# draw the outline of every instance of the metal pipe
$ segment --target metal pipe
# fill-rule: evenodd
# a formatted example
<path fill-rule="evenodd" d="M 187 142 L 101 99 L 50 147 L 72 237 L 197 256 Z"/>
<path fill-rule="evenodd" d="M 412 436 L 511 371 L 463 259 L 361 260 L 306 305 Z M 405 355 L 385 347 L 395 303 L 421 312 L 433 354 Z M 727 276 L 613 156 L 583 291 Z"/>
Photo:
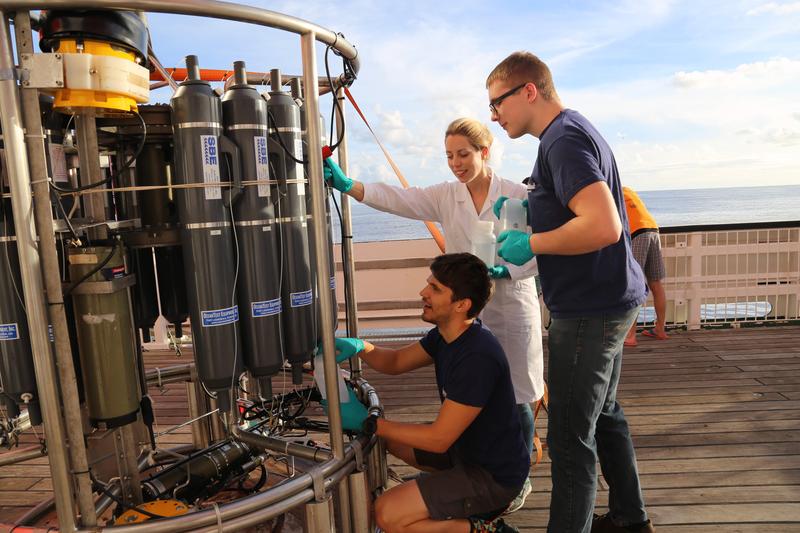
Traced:
<path fill-rule="evenodd" d="M 351 516 L 354 533 L 366 533 L 375 529 L 371 527 L 371 499 L 368 486 L 367 476 L 365 471 L 360 471 L 352 474 L 348 477 L 348 484 L 350 492 L 351 508 Z"/>
<path fill-rule="evenodd" d="M 309 33 L 322 43 L 330 45 L 350 61 L 354 74 L 358 73 L 360 65 L 356 48 L 340 35 L 311 22 L 273 11 L 257 8 L 252 6 L 211 0 L 175 0 L 168 2 L 160 0 L 4 0 L 3 4 L 5 11 L 64 9 L 64 8 L 128 10 L 177 14 L 224 19 L 280 29 L 301 35 Z"/>
<path fill-rule="evenodd" d="M 46 456 L 46 450 L 40 446 L 26 448 L 20 449 L 13 452 L 7 453 L 0 455 L 0 467 L 19 463 Z"/>
<path fill-rule="evenodd" d="M 4 11 L 0 11 L 0 119 L 2 127 L 8 180 L 11 191 L 13 214 L 16 227 L 21 276 L 28 320 L 36 379 L 49 450 L 50 465 L 60 529 L 69 533 L 75 530 L 76 520 L 63 422 L 55 385 L 56 381 L 55 364 L 51 356 L 44 292 L 32 210 L 31 186 L 17 84 L 15 77 L 15 64 L 13 58 L 8 19 Z"/>
<path fill-rule="evenodd" d="M 89 527 L 96 524 L 94 509 L 92 485 L 90 479 L 77 382 L 62 291 L 56 240 L 54 232 L 47 168 L 47 159 L 39 106 L 38 89 L 21 88 L 21 96 L 24 125 L 28 135 L 27 145 L 34 201 L 34 215 L 39 237 L 39 256 L 42 262 L 42 273 L 48 306 L 49 322 L 53 326 L 54 350 L 63 414 L 68 443 L 68 453 L 74 477 L 77 502 L 82 524 Z M 18 53 L 34 53 L 33 41 L 29 13 L 20 11 L 15 16 L 14 26 Z"/>
<path fill-rule="evenodd" d="M 163 368 L 157 368 L 146 371 L 146 379 L 149 386 L 159 386 L 166 384 L 192 380 L 194 369 L 194 363 L 185 363 L 187 364 L 175 365 Z"/>
<path fill-rule="evenodd" d="M 313 32 L 301 34 L 301 53 L 303 68 L 303 83 L 306 98 L 304 104 L 306 116 L 309 191 L 311 192 L 312 218 L 316 264 L 316 286 L 320 288 L 327 287 L 330 279 L 329 265 L 326 259 L 328 236 L 325 212 L 325 187 L 322 169 L 322 153 L 320 124 L 316 118 L 319 114 L 319 97 L 315 45 L 316 40 Z M 320 324 L 323 353 L 324 371 L 327 393 L 329 426 L 331 446 L 334 457 L 340 460 L 344 455 L 344 446 L 339 393 L 337 383 L 339 369 L 335 359 L 335 326 L 330 320 L 322 320 Z M 349 495 L 346 486 L 339 486 L 337 490 L 336 507 L 341 520 L 342 531 L 350 532 Z M 333 314 L 334 306 L 330 291 L 326 290 L 319 290 L 320 317 L 328 317 Z"/>
<path fill-rule="evenodd" d="M 279 452 L 309 460 L 319 463 L 333 459 L 331 453 L 325 450 L 311 447 L 271 437 L 264 436 L 242 430 L 236 427 L 233 432 L 234 436 L 246 444 L 262 449 Z"/>
<path fill-rule="evenodd" d="M 210 443 L 210 429 L 208 425 L 208 421 L 205 417 L 200 418 L 203 413 L 200 408 L 200 403 L 198 399 L 198 387 L 196 381 L 186 381 L 187 400 L 190 420 L 195 420 L 195 423 L 191 424 L 192 443 L 196 447 L 200 449 L 208 447 Z"/>
<path fill-rule="evenodd" d="M 304 532 L 309 533 L 335 533 L 332 509 L 332 502 L 330 496 L 324 500 L 320 501 L 316 501 L 306 504 L 305 510 Z"/>
<path fill-rule="evenodd" d="M 341 194 L 342 238 L 341 247 L 343 258 L 342 263 L 343 277 L 345 281 L 343 289 L 346 307 L 346 329 L 348 337 L 358 337 L 357 297 L 355 287 L 355 268 L 354 264 L 352 222 L 350 196 L 345 194 Z M 345 133 L 344 87 L 340 87 L 333 97 L 338 99 L 341 112 L 336 116 L 336 125 L 338 137 L 340 139 L 337 151 L 339 165 L 346 175 L 349 171 L 348 145 Z M 355 357 L 350 360 L 351 368 L 355 378 L 360 377 L 362 370 L 361 358 Z"/>
<path fill-rule="evenodd" d="M 108 530 L 117 533 L 175 533 L 181 531 L 192 531 L 217 524 L 218 518 L 224 524 L 239 517 L 248 520 L 258 517 L 265 519 L 280 513 L 265 515 L 264 510 L 277 503 L 283 513 L 290 508 L 281 505 L 290 498 L 306 490 L 307 496 L 298 503 L 306 502 L 313 497 L 313 491 L 309 490 L 313 484 L 311 473 L 303 473 L 267 491 L 220 506 L 218 510 L 210 509 L 172 518 L 149 521 L 140 525 L 118 526 Z M 354 469 L 352 461 L 355 453 L 352 447 L 348 446 L 343 460 L 332 459 L 313 468 L 314 475 L 321 475 L 325 480 L 325 487 L 331 487 Z M 97 533 L 97 529 L 81 529 L 79 533 Z M 366 439 L 361 438 L 361 444 L 365 444 Z M 228 532 L 234 529 L 223 529 Z"/>
<path fill-rule="evenodd" d="M 324 202 L 324 186 L 322 168 L 322 152 L 320 124 L 316 119 L 319 115 L 319 106 L 317 92 L 315 37 L 313 33 L 306 33 L 301 38 L 304 86 L 306 90 L 305 110 L 307 131 L 309 187 L 312 199 L 312 226 L 314 237 L 315 257 L 320 258 L 327 258 L 327 233 Z M 332 452 L 336 459 L 342 458 L 344 449 L 340 408 L 340 401 L 337 383 L 338 367 L 335 360 L 334 329 L 329 320 L 322 320 L 320 324 L 327 397 L 329 405 L 329 422 Z M 315 270 L 317 287 L 328 287 L 330 276 L 328 261 L 318 260 Z M 326 290 L 319 290 L 320 316 L 331 316 L 333 304 L 330 292 Z"/>

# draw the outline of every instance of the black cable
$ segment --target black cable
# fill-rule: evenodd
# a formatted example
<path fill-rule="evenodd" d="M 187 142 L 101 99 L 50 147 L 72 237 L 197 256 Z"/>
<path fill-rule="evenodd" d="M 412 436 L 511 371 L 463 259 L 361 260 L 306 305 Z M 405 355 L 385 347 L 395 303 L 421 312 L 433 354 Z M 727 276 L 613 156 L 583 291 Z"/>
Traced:
<path fill-rule="evenodd" d="M 64 293 L 64 296 L 67 296 L 72 293 L 73 290 L 88 279 L 93 275 L 98 272 L 108 264 L 112 258 L 116 250 L 117 244 L 115 243 L 111 248 L 111 250 L 104 260 L 97 265 L 92 269 L 82 276 L 79 280 L 74 283 L 70 285 Z"/>
<path fill-rule="evenodd" d="M 131 167 L 142 151 L 147 137 L 147 127 L 144 119 L 140 113 L 134 113 L 141 122 L 142 130 L 141 138 L 138 146 L 135 152 L 123 165 L 118 171 L 99 181 L 79 186 L 74 188 L 57 186 L 54 182 L 50 182 L 50 187 L 62 193 L 75 193 L 80 192 L 109 184 L 124 172 Z"/>
<path fill-rule="evenodd" d="M 291 150 L 286 147 L 278 130 L 277 124 L 271 112 L 268 111 L 268 120 L 272 129 L 273 129 L 278 142 L 281 147 L 286 153 L 294 162 L 302 165 L 306 165 L 307 161 L 297 159 Z"/>
<path fill-rule="evenodd" d="M 343 279 L 345 287 L 349 286 L 350 281 L 349 276 L 349 272 L 346 267 L 347 263 L 345 255 L 345 239 L 352 239 L 352 235 L 345 235 L 345 231 L 343 217 L 338 204 L 334 195 L 331 191 L 331 198 L 335 207 L 340 223 L 340 251 L 342 258 L 342 267 Z M 345 309 L 348 309 L 349 300 L 348 297 L 348 291 L 343 291 L 345 303 Z M 351 371 L 352 369 L 352 362 L 351 364 Z M 348 336 L 350 333 L 348 330 Z"/>
<path fill-rule="evenodd" d="M 325 69 L 327 79 L 330 87 L 333 100 L 333 105 L 331 110 L 330 129 L 330 133 L 329 138 L 332 143 L 330 147 L 332 151 L 335 151 L 341 143 L 344 137 L 345 131 L 345 126 L 343 112 L 339 103 L 339 98 L 337 93 L 338 89 L 330 76 L 330 72 L 328 58 L 328 53 L 333 47 L 329 45 L 326 49 L 324 57 Z M 335 113 L 338 112 L 339 116 L 342 120 L 342 129 L 339 137 L 335 143 L 333 143 L 334 133 Z M 333 53 L 336 53 L 335 48 Z"/>
<path fill-rule="evenodd" d="M 55 202 L 58 208 L 62 215 L 67 227 L 75 240 L 79 240 L 79 238 L 61 201 L 61 199 L 58 195 L 56 191 L 51 188 L 50 187 L 51 201 Z M 77 198 L 74 200 L 77 201 Z"/>

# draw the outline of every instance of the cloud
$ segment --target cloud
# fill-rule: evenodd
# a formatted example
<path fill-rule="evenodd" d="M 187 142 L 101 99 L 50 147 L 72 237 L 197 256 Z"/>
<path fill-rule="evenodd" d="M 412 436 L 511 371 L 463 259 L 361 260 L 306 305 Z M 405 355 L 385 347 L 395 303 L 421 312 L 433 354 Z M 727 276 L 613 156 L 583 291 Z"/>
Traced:
<path fill-rule="evenodd" d="M 725 70 L 708 70 L 704 71 L 678 72 L 673 77 L 673 81 L 676 86 L 683 88 L 713 88 L 726 87 L 740 83 L 757 84 L 761 86 L 770 86 L 779 85 L 789 80 L 800 78 L 800 61 L 787 58 L 778 58 L 770 60 L 739 65 L 736 69 Z"/>
<path fill-rule="evenodd" d="M 746 11 L 748 16 L 754 16 L 766 14 L 777 15 L 784 15 L 796 13 L 800 13 L 800 2 L 779 3 L 773 2 L 769 2 Z"/>

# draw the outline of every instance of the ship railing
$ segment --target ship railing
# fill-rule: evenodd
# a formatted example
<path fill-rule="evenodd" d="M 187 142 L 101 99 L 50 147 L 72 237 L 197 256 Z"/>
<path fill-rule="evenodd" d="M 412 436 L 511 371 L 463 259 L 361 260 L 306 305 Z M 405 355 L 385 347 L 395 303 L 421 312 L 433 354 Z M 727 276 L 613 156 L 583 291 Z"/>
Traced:
<path fill-rule="evenodd" d="M 666 271 L 664 282 L 667 299 L 667 327 L 692 329 L 791 322 L 800 320 L 800 221 L 662 227 L 660 236 Z M 429 327 L 419 320 L 420 306 L 418 292 L 428 274 L 427 266 L 438 252 L 432 239 L 355 243 L 356 284 L 359 288 L 359 328 L 363 335 L 401 341 L 416 338 Z M 653 299 L 649 297 L 639 316 L 639 324 L 645 327 L 654 323 Z M 548 324 L 549 316 L 540 295 L 543 326 Z"/>

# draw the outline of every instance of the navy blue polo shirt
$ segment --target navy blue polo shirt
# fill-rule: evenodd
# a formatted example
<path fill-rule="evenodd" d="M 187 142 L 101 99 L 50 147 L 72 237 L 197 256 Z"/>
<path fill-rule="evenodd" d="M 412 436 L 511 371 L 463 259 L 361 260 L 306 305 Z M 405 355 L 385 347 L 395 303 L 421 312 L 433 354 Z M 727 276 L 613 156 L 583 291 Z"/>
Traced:
<path fill-rule="evenodd" d="M 440 334 L 438 328 L 431 329 L 425 337 L 420 340 L 421 345 L 434 361 L 437 384 L 442 402 L 446 399 L 465 405 L 481 408 L 481 412 L 456 441 L 450 451 L 463 463 L 481 466 L 488 471 L 499 484 L 510 487 L 520 487 L 528 475 L 530 462 L 515 401 L 508 363 L 503 349 L 493 334 L 477 318 L 472 325 L 451 343 L 447 343 Z"/>
<path fill-rule="evenodd" d="M 529 222 L 534 234 L 555 230 L 576 216 L 567 206 L 575 194 L 588 185 L 601 181 L 607 184 L 614 199 L 624 230 L 619 242 L 594 252 L 580 255 L 560 255 L 538 254 L 537 258 L 544 301 L 554 318 L 569 318 L 627 311 L 645 302 L 646 288 L 644 275 L 632 255 L 627 219 L 621 184 L 614 156 L 610 147 L 590 122 L 576 111 L 565 109 L 547 127 L 541 135 L 537 158 L 531 177 L 527 180 L 529 191 Z"/>

